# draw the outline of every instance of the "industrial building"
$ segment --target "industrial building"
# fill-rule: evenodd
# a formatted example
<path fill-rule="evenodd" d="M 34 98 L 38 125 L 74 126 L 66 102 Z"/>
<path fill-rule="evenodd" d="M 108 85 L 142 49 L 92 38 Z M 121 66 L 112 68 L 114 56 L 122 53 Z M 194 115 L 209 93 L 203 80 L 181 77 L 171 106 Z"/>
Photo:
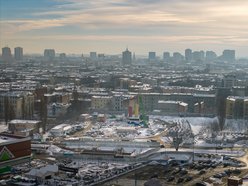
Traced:
<path fill-rule="evenodd" d="M 3 173 L 8 172 L 11 170 L 11 166 L 30 161 L 31 153 L 31 139 L 28 137 L 23 137 L 10 134 L 6 133 L 0 133 L 0 174 Z"/>
<path fill-rule="evenodd" d="M 8 124 L 8 130 L 13 134 L 23 136 L 32 136 L 34 132 L 35 133 L 38 133 L 39 131 L 39 127 L 41 127 L 41 121 L 33 120 L 19 120 L 15 119 L 17 120 L 11 120 Z"/>

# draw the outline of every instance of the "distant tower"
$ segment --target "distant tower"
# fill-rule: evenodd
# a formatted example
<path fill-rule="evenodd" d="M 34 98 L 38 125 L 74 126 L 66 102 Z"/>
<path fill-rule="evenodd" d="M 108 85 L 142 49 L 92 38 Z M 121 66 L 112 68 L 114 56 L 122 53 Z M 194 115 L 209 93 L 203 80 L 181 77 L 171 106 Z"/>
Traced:
<path fill-rule="evenodd" d="M 206 54 L 206 61 L 212 61 L 216 59 L 217 57 L 216 53 L 212 51 L 207 51 Z"/>
<path fill-rule="evenodd" d="M 156 58 L 156 52 L 149 52 L 148 57 L 149 62 L 150 61 L 154 61 Z"/>
<path fill-rule="evenodd" d="M 6 47 L 2 48 L 2 57 L 4 62 L 11 62 L 12 60 L 11 49 L 9 47 Z"/>
<path fill-rule="evenodd" d="M 164 52 L 163 55 L 163 59 L 165 62 L 169 62 L 170 60 L 170 53 L 168 52 Z"/>
<path fill-rule="evenodd" d="M 236 59 L 235 54 L 235 50 L 224 50 L 222 55 L 222 59 L 228 62 L 235 62 Z"/>
<path fill-rule="evenodd" d="M 174 52 L 172 57 L 174 62 L 182 62 L 184 60 L 184 56 L 178 52 Z"/>
<path fill-rule="evenodd" d="M 132 61 L 132 54 L 128 49 L 127 47 L 126 51 L 122 52 L 122 65 L 131 65 Z"/>
<path fill-rule="evenodd" d="M 55 50 L 53 49 L 45 49 L 44 52 L 44 57 L 46 61 L 53 61 L 55 58 Z"/>
<path fill-rule="evenodd" d="M 192 59 L 192 50 L 190 49 L 186 49 L 185 52 L 185 60 L 187 61 L 191 61 Z"/>
<path fill-rule="evenodd" d="M 97 58 L 97 52 L 90 52 L 90 59 L 92 60 L 96 60 Z"/>
<path fill-rule="evenodd" d="M 23 48 L 19 47 L 16 47 L 14 50 L 15 54 L 14 52 L 15 59 L 16 61 L 20 61 L 23 60 Z"/>

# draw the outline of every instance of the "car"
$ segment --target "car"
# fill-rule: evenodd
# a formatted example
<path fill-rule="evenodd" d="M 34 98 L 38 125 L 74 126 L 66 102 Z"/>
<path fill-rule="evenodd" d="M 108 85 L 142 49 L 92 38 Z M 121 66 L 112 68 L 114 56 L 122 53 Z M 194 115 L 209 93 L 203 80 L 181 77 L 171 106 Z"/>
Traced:
<path fill-rule="evenodd" d="M 240 174 L 241 172 L 241 170 L 240 169 L 237 169 L 233 170 L 233 173 L 236 174 Z"/>
<path fill-rule="evenodd" d="M 218 178 L 219 179 L 223 177 L 222 174 L 217 174 L 213 175 L 214 178 Z"/>
<path fill-rule="evenodd" d="M 186 170 L 182 170 L 180 173 L 181 176 L 188 174 L 188 171 Z"/>
<path fill-rule="evenodd" d="M 167 182 L 170 182 L 174 180 L 176 178 L 174 176 L 170 176 L 167 180 Z"/>
<path fill-rule="evenodd" d="M 197 174 L 201 175 L 206 173 L 206 171 L 204 170 L 202 170 Z"/>
<path fill-rule="evenodd" d="M 180 177 L 177 181 L 177 183 L 182 183 L 184 180 L 185 179 Z"/>
<path fill-rule="evenodd" d="M 198 182 L 194 185 L 197 186 L 206 186 L 208 185 L 204 182 Z"/>
<path fill-rule="evenodd" d="M 185 182 L 188 182 L 192 180 L 194 178 L 191 176 L 189 176 L 185 178 Z"/>

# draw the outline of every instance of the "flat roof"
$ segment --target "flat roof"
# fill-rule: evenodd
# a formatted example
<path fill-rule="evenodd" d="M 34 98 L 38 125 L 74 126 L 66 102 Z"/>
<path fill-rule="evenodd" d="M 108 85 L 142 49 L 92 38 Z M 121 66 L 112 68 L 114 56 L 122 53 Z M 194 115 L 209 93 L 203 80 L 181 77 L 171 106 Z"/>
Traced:
<path fill-rule="evenodd" d="M 24 120 L 14 119 L 16 120 L 12 120 L 8 123 L 13 124 L 37 124 L 41 122 L 42 121 L 36 120 Z"/>
<path fill-rule="evenodd" d="M 0 133 L 0 146 L 1 146 L 14 143 L 16 142 L 20 142 L 30 140 L 30 137 L 25 137 L 11 134 L 7 133 Z"/>
<path fill-rule="evenodd" d="M 17 140 L 15 139 L 17 138 L 8 137 L 4 136 L 0 134 L 0 145 L 5 142 L 9 142 Z"/>

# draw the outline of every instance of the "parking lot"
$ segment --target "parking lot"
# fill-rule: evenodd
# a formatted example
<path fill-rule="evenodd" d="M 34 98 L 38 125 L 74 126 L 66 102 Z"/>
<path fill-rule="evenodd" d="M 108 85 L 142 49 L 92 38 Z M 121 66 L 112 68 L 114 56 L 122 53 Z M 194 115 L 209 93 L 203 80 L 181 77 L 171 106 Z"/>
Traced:
<path fill-rule="evenodd" d="M 191 186 L 196 184 L 197 182 L 206 181 L 210 183 L 218 183 L 223 184 L 222 180 L 232 175 L 237 175 L 241 174 L 244 170 L 240 169 L 241 165 L 239 161 L 235 160 L 233 162 L 236 162 L 236 167 L 232 167 L 233 164 L 228 164 L 226 160 L 221 161 L 215 161 L 221 158 L 220 157 L 213 155 L 210 156 L 215 158 L 214 160 L 210 159 L 204 159 L 200 157 L 196 157 L 199 159 L 201 158 L 201 160 L 197 160 L 193 163 L 189 164 L 181 165 L 175 161 L 171 161 L 169 165 L 149 165 L 139 170 L 134 171 L 129 173 L 128 174 L 115 179 L 104 184 L 104 186 L 116 185 L 123 186 L 129 184 L 134 185 L 136 179 L 137 186 L 143 186 L 145 182 L 155 175 L 159 180 L 162 185 L 186 185 Z M 230 163 L 232 160 L 232 158 L 224 158 Z"/>

